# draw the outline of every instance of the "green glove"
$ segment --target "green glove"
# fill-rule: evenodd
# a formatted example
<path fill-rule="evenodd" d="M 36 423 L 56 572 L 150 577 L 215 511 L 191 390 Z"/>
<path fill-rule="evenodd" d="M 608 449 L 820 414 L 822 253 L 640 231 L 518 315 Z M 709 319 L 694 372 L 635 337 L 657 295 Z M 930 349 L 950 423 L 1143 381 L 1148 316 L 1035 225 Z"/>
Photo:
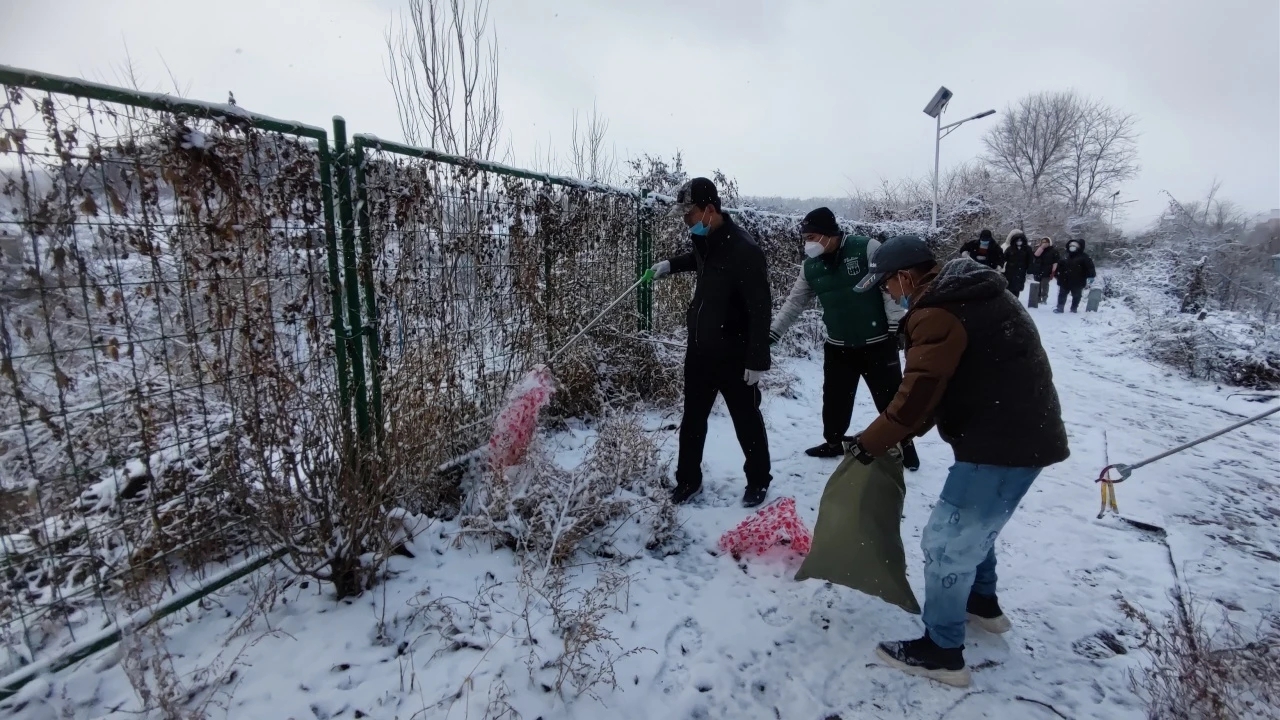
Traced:
<path fill-rule="evenodd" d="M 650 268 L 642 275 L 641 280 L 642 283 L 650 283 L 654 280 L 655 276 L 654 269 Z"/>

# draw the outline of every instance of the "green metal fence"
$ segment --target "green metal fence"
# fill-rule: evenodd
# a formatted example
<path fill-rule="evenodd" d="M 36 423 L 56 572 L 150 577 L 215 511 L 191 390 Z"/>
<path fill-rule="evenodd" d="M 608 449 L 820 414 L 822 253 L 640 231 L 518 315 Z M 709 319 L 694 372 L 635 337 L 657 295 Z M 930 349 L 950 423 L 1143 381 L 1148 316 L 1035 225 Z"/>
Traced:
<path fill-rule="evenodd" d="M 307 394 L 330 392 L 348 407 L 348 337 L 342 314 L 328 138 L 324 129 L 259 116 L 236 107 L 188 101 L 0 67 L 0 408 L 0 551 L 3 555 L 0 613 L 6 643 L 33 660 L 56 634 L 77 635 L 98 627 L 93 608 L 112 613 L 109 600 L 125 588 L 185 581 L 255 550 L 247 492 L 279 468 L 280 458 L 296 446 L 295 421 L 307 411 Z"/>
<path fill-rule="evenodd" d="M 327 406 L 336 407 L 342 451 L 378 457 L 378 492 L 390 502 L 428 507 L 434 470 L 483 446 L 491 418 L 519 378 L 548 359 L 658 258 L 686 250 L 687 232 L 667 211 L 671 198 L 456 157 L 355 134 L 335 117 L 332 138 L 321 128 L 263 117 L 233 105 L 200 103 L 0 66 L 0 510 L 0 626 L 6 642 L 32 663 L 126 608 L 131 589 L 165 587 L 170 600 L 197 595 L 176 587 L 250 557 L 272 556 L 316 514 L 260 504 L 272 492 L 308 494 L 308 465 Z M 692 281 L 686 277 L 643 288 L 557 361 L 555 415 L 591 416 L 611 404 L 679 392 L 666 344 L 646 338 L 680 329 Z M 737 212 L 774 259 L 773 283 L 778 302 L 795 274 L 794 218 Z M 161 601 L 153 595 L 133 598 L 134 605 Z"/>
<path fill-rule="evenodd" d="M 352 145 L 365 314 L 360 325 L 366 329 L 377 386 L 373 404 L 378 427 L 393 435 L 397 449 L 413 456 L 416 467 L 432 468 L 481 445 L 489 429 L 488 424 L 514 383 L 534 365 L 545 361 L 598 311 L 632 286 L 650 256 L 642 216 L 646 200 L 637 193 L 411 147 L 357 134 Z M 559 362 L 555 372 L 566 389 L 559 397 L 563 414 L 592 413 L 604 399 L 593 392 L 640 348 L 633 336 L 650 325 L 645 294 L 612 315 Z"/>

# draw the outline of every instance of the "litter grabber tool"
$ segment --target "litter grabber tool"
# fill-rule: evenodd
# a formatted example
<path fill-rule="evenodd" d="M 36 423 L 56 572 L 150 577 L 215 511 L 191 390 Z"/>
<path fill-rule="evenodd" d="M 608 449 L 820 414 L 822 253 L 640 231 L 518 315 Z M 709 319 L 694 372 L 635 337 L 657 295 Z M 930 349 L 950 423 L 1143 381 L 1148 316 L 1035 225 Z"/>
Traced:
<path fill-rule="evenodd" d="M 1179 453 L 1280 412 L 1280 406 L 1276 406 L 1264 412 L 1204 436 L 1135 463 L 1129 464 L 1118 463 L 1110 464 L 1108 456 L 1104 461 L 1108 463 L 1102 470 L 1096 482 L 1101 485 L 1102 499 L 1102 509 L 1097 517 L 1101 518 L 1107 509 L 1116 510 L 1114 486 L 1130 478 L 1134 471 L 1158 461 Z M 1113 470 L 1119 477 L 1110 476 Z"/>
<path fill-rule="evenodd" d="M 621 302 L 626 299 L 629 295 L 643 284 L 650 282 L 654 279 L 654 270 L 648 269 L 638 280 L 594 318 L 583 326 L 581 330 L 549 358 L 548 364 L 552 364 L 566 350 L 571 346 Z"/>
<path fill-rule="evenodd" d="M 553 363 L 571 346 L 641 285 L 654 279 L 654 271 L 648 270 L 638 280 L 594 318 L 583 326 L 580 331 L 553 354 L 546 365 L 536 365 L 512 388 L 506 403 L 496 417 L 488 445 L 490 465 L 497 470 L 519 463 L 523 458 L 533 437 L 539 413 L 550 400 L 555 388 L 554 378 L 548 366 Z"/>

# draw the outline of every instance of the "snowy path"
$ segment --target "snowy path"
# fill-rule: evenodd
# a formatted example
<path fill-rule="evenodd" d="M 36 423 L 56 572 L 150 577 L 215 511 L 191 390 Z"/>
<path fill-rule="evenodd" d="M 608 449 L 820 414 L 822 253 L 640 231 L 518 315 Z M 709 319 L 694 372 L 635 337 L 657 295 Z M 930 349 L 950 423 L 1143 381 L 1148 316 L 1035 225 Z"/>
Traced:
<path fill-rule="evenodd" d="M 1141 360 L 1127 359 L 1109 315 L 1059 316 L 1033 310 L 1053 362 L 1072 445 L 1072 458 L 1042 474 L 998 544 L 1002 601 L 1015 627 L 999 638 L 971 630 L 967 658 L 976 673 L 970 691 L 948 689 L 878 666 L 871 651 L 877 641 L 918 636 L 918 620 L 894 607 L 844 588 L 791 580 L 795 566 L 782 559 L 741 563 L 709 553 L 720 533 L 742 520 L 740 454 L 722 405 L 712 419 L 705 494 L 682 514 L 688 542 L 682 553 L 664 558 L 644 556 L 627 565 L 632 584 L 609 623 L 623 648 L 649 648 L 617 663 L 618 691 L 569 704 L 529 682 L 525 649 L 506 642 L 501 620 L 460 621 L 479 648 L 434 654 L 439 640 L 413 617 L 418 592 L 466 599 L 513 574 L 510 554 L 453 548 L 434 528 L 413 543 L 419 559 L 395 558 L 399 578 L 350 605 L 336 605 L 310 590 L 291 589 L 268 618 L 272 635 L 250 634 L 224 644 L 227 630 L 245 606 L 247 592 L 230 593 L 215 607 L 168 630 L 178 669 L 186 674 L 222 655 L 220 674 L 235 666 L 237 678 L 217 695 L 213 718 L 479 718 L 504 684 L 511 691 L 507 701 L 525 718 L 770 718 L 785 719 L 1057 717 L 1043 702 L 1072 718 L 1143 718 L 1125 672 L 1141 660 L 1132 626 L 1118 611 L 1119 595 L 1152 612 L 1168 612 L 1175 576 L 1165 544 L 1155 535 L 1110 518 L 1098 522 L 1096 476 L 1103 463 L 1103 430 L 1107 431 L 1111 460 L 1131 462 L 1259 411 L 1263 406 L 1209 385 L 1185 381 Z M 1280 497 L 1276 492 L 1280 424 L 1272 419 L 1138 472 L 1118 490 L 1121 513 L 1164 527 L 1182 580 L 1213 614 L 1223 607 L 1249 625 L 1263 607 L 1280 605 Z M 801 450 L 818 441 L 821 367 L 817 357 L 785 361 L 765 401 L 776 477 L 773 496 L 792 495 L 810 525 L 833 462 L 806 458 Z M 21 717 L 97 717 L 109 709 L 137 707 L 123 673 L 108 655 L 26 689 Z M 910 476 L 903 531 L 911 580 L 923 600 L 919 532 L 951 463 L 949 449 L 933 434 L 919 443 L 923 470 Z M 864 388 L 855 409 L 855 430 L 874 414 Z M 491 591 L 493 606 L 513 600 L 508 582 Z M 566 446 L 583 444 L 588 432 L 559 439 Z M 674 452 L 674 433 L 664 431 L 664 450 Z M 677 418 L 650 418 L 655 429 Z"/>

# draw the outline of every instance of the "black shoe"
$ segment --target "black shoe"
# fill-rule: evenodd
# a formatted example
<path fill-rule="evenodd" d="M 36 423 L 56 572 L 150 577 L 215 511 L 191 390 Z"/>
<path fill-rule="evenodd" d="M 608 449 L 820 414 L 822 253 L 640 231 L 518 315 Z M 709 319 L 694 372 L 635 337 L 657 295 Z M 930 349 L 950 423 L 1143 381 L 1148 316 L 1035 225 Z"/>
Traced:
<path fill-rule="evenodd" d="M 679 484 L 673 489 L 671 497 L 673 504 L 684 504 L 700 493 L 702 489 L 702 485 L 700 481 L 697 485 L 689 484 Z"/>
<path fill-rule="evenodd" d="M 1058 307 L 1054 309 L 1054 313 L 1056 314 L 1060 314 L 1064 313 L 1064 308 L 1060 307 Z"/>
<path fill-rule="evenodd" d="M 1000 607 L 996 596 L 987 596 L 970 592 L 967 603 L 967 611 L 968 619 L 987 632 L 994 634 L 1002 634 L 1011 631 L 1011 623 L 1004 615 Z"/>
<path fill-rule="evenodd" d="M 1073 313 L 1073 314 L 1078 312 L 1078 309 L 1074 307 L 1072 308 L 1071 308 L 1070 312 Z"/>
<path fill-rule="evenodd" d="M 909 641 L 880 643 L 876 650 L 877 656 L 888 665 L 909 674 L 928 678 L 950 686 L 962 688 L 970 686 L 971 678 L 963 657 L 963 648 L 940 648 L 926 634 L 922 639 Z"/>
<path fill-rule="evenodd" d="M 823 444 L 807 449 L 804 453 L 810 457 L 821 458 L 836 458 L 844 455 L 843 443 L 824 442 Z"/>
<path fill-rule="evenodd" d="M 745 508 L 752 508 L 761 505 L 767 497 L 768 491 L 768 487 L 758 487 L 748 486 L 744 494 L 742 503 Z"/>
<path fill-rule="evenodd" d="M 904 469 L 915 472 L 919 470 L 920 466 L 920 459 L 912 441 L 902 444 L 903 462 Z"/>

